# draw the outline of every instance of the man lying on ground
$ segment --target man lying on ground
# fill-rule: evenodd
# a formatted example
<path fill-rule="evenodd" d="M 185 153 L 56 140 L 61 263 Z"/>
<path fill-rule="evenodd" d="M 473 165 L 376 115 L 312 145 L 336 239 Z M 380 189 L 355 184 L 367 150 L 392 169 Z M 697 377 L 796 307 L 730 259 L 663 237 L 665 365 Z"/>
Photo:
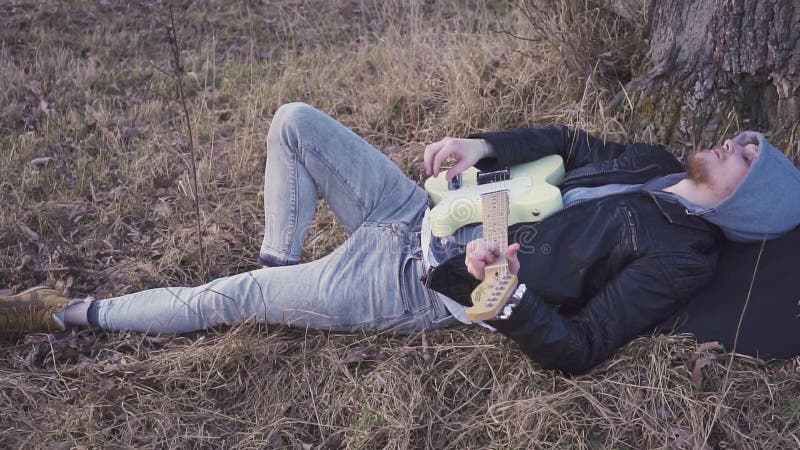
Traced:
<path fill-rule="evenodd" d="M 258 322 L 352 332 L 393 329 L 402 333 L 431 330 L 463 322 L 469 293 L 483 274 L 484 267 L 505 251 L 511 266 L 527 289 L 510 316 L 485 322 L 516 341 L 524 352 L 543 367 L 573 373 L 584 372 L 610 356 L 619 347 L 669 317 L 714 275 L 720 240 L 757 241 L 778 236 L 800 225 L 800 171 L 760 133 L 745 132 L 717 147 L 690 156 L 686 170 L 670 152 L 656 145 L 608 143 L 562 126 L 534 127 L 478 134 L 466 139 L 447 138 L 426 148 L 424 158 L 427 175 L 436 175 L 445 159 L 456 159 L 448 178 L 473 165 L 483 169 L 515 165 L 553 154 L 562 155 L 567 171 L 560 185 L 565 208 L 537 223 L 516 224 L 509 230 L 510 247 L 501 250 L 479 238 L 480 226 L 464 227 L 451 240 L 429 239 L 429 196 L 380 152 L 340 123 L 306 104 L 294 103 L 281 106 L 274 116 L 268 134 L 264 192 L 265 232 L 259 259 L 264 268 L 216 280 L 198 287 L 159 288 L 107 299 L 68 299 L 53 290 L 38 287 L 12 297 L 0 297 L 0 330 L 7 334 L 92 326 L 110 330 L 132 330 L 151 334 L 180 333 L 245 322 Z M 318 260 L 300 264 L 301 252 L 316 206 L 319 190 L 350 236 L 338 249 Z"/>

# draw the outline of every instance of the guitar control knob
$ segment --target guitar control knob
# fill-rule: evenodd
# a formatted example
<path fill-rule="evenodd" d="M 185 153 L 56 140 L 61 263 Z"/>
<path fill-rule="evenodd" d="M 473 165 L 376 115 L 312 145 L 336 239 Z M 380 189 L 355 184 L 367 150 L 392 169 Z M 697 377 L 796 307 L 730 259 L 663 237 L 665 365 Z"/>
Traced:
<path fill-rule="evenodd" d="M 539 216 L 541 213 L 542 212 L 538 209 L 534 209 L 533 211 L 532 209 L 532 215 L 535 217 L 539 217 Z"/>

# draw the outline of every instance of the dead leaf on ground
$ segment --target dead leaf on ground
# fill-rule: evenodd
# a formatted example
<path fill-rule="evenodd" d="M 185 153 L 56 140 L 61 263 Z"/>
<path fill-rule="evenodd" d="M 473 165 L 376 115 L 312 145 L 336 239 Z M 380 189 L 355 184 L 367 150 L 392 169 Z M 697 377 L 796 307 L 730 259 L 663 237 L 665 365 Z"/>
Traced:
<path fill-rule="evenodd" d="M 691 375 L 692 380 L 698 388 L 702 387 L 703 376 L 702 373 L 702 368 L 710 364 L 716 359 L 716 355 L 706 355 L 698 357 L 694 362 L 692 370 Z"/>
<path fill-rule="evenodd" d="M 98 390 L 102 392 L 107 392 L 115 388 L 116 387 L 116 383 L 113 379 L 109 378 L 105 378 L 100 381 L 97 386 Z"/>
<path fill-rule="evenodd" d="M 675 449 L 680 448 L 688 448 L 695 449 L 710 450 L 711 448 L 708 444 L 703 442 L 700 437 L 696 435 L 693 431 L 687 428 L 676 426 L 669 426 L 668 437 L 669 441 L 667 448 Z"/>
<path fill-rule="evenodd" d="M 392 145 L 385 147 L 384 147 L 381 152 L 387 155 L 391 155 L 399 153 L 403 151 L 403 148 L 397 145 Z"/>
<path fill-rule="evenodd" d="M 49 109 L 50 104 L 47 100 L 43 99 L 41 99 L 39 105 L 39 109 L 42 113 L 46 114 L 49 113 L 50 109 L 50 107 Z"/>
<path fill-rule="evenodd" d="M 78 222 L 85 216 L 89 213 L 89 209 L 87 205 L 83 203 L 79 203 L 71 206 L 69 211 L 68 218 L 71 222 L 76 223 Z"/>
<path fill-rule="evenodd" d="M 697 345 L 697 351 L 698 353 L 711 351 L 715 351 L 722 350 L 722 347 L 718 341 L 712 341 L 708 342 L 704 342 Z"/>
<path fill-rule="evenodd" d="M 125 126 L 122 130 L 123 134 L 123 138 L 127 141 L 130 141 L 139 136 L 139 132 L 137 128 L 129 126 Z"/>
<path fill-rule="evenodd" d="M 59 279 L 55 285 L 55 289 L 64 294 L 68 296 L 70 288 L 74 285 L 74 278 L 71 274 L 65 279 Z"/>
<path fill-rule="evenodd" d="M 152 177 L 151 182 L 153 187 L 158 189 L 159 188 L 167 189 L 173 187 L 175 184 L 175 178 L 168 174 L 157 174 Z"/>
<path fill-rule="evenodd" d="M 32 265 L 33 259 L 31 255 L 30 254 L 26 254 L 22 256 L 20 263 L 14 270 L 20 271 L 31 265 Z"/>
<path fill-rule="evenodd" d="M 46 166 L 51 163 L 56 161 L 56 157 L 38 157 L 31 160 L 30 163 L 31 166 L 36 169 L 39 169 Z"/>
<path fill-rule="evenodd" d="M 369 358 L 369 354 L 360 347 L 356 347 L 349 350 L 344 360 L 344 362 L 348 364 L 358 362 L 364 361 L 364 360 Z"/>
<path fill-rule="evenodd" d="M 40 236 L 34 231 L 21 221 L 17 221 L 17 226 L 21 232 L 27 236 L 31 241 L 37 242 L 40 240 Z"/>

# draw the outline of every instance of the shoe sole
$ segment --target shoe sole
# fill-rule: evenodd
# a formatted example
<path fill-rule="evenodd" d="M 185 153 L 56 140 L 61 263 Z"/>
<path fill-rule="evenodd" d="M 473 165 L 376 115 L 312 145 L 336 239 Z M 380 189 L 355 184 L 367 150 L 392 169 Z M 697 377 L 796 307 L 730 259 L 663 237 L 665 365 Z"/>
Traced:
<path fill-rule="evenodd" d="M 14 297 L 19 296 L 33 292 L 37 290 L 46 289 L 52 289 L 48 287 L 40 285 L 41 286 L 30 287 L 32 288 L 27 289 L 24 291 L 14 295 L 8 297 Z"/>

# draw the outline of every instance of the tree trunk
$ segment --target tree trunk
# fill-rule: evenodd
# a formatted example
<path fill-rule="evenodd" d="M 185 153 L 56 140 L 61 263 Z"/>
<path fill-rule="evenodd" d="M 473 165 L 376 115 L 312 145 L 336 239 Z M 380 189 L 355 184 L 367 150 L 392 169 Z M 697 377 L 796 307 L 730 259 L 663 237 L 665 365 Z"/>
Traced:
<path fill-rule="evenodd" d="M 642 126 L 650 126 L 660 140 L 666 143 L 679 143 L 696 148 L 718 142 L 738 129 L 750 129 L 768 132 L 777 145 L 796 144 L 800 110 L 800 2 L 796 0 L 663 0 L 649 3 L 649 67 L 661 67 L 660 72 L 642 76 L 647 82 L 639 85 L 640 90 L 632 95 L 634 107 L 630 120 Z M 635 5 L 637 0 L 613 0 L 615 4 Z"/>

